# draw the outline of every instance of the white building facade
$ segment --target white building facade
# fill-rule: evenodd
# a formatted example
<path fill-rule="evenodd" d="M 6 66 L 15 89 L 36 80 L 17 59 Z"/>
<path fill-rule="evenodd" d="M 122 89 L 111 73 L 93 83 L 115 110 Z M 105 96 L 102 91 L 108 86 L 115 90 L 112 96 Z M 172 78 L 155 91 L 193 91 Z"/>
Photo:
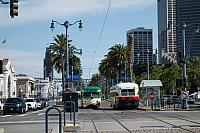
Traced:
<path fill-rule="evenodd" d="M 36 96 L 35 83 L 35 79 L 31 77 L 24 74 L 18 74 L 20 75 L 16 75 L 17 82 L 16 83 L 17 91 L 17 95 L 18 97 L 27 98 L 35 98 Z"/>
<path fill-rule="evenodd" d="M 15 73 L 10 61 L 10 59 L 2 59 L 4 60 L 0 60 L 1 69 L 0 78 L 0 98 L 4 99 L 14 97 L 16 97 L 16 82 Z"/>
<path fill-rule="evenodd" d="M 54 91 L 54 85 L 53 81 L 48 80 L 50 79 L 46 79 L 44 80 L 40 80 L 36 81 L 35 85 L 37 96 L 37 97 L 42 98 L 50 98 L 54 97 L 54 93 L 57 93 L 55 92 Z"/>

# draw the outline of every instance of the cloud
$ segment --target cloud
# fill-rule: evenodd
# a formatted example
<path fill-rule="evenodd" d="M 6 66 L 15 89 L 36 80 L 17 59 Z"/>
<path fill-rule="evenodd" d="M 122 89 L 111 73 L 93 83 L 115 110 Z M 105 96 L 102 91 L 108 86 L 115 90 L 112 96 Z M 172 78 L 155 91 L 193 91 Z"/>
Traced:
<path fill-rule="evenodd" d="M 109 1 L 110 0 L 31 0 L 23 0 L 19 1 L 19 16 L 14 18 L 14 19 L 10 18 L 9 13 L 9 9 L 8 11 L 9 6 L 1 8 L 0 9 L 1 14 L 0 19 L 0 26 L 7 26 L 19 23 L 24 23 L 36 21 L 43 21 L 47 19 L 55 18 L 56 17 L 61 18 L 71 16 L 81 15 L 88 14 L 95 14 L 98 12 L 102 12 L 104 13 L 106 8 L 107 8 Z M 111 7 L 113 9 L 125 9 L 127 8 L 135 10 L 136 9 L 142 9 L 147 6 L 152 4 L 156 1 L 154 0 L 112 0 Z"/>
<path fill-rule="evenodd" d="M 8 49 L 0 47 L 1 48 L 0 51 L 0 57 L 5 57 L 3 56 L 10 58 L 11 57 L 17 59 L 24 57 L 28 58 L 29 57 L 35 56 L 36 54 L 35 53 L 27 52 L 19 50 Z"/>
<path fill-rule="evenodd" d="M 16 73 L 22 73 L 30 75 L 40 75 L 39 77 L 41 76 L 42 72 L 43 64 L 43 60 L 37 53 L 31 52 L 27 52 L 20 50 L 7 49 L 3 48 L 5 49 L 0 49 L 0 57 L 9 58 L 14 69 Z"/>

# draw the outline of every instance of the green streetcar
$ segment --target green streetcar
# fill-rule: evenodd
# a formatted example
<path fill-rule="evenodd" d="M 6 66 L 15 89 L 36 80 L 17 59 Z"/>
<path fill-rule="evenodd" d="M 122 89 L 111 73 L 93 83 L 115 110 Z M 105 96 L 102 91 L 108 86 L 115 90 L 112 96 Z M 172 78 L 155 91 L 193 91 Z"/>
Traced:
<path fill-rule="evenodd" d="M 101 102 L 101 89 L 100 87 L 92 86 L 87 86 L 89 87 L 85 87 L 81 89 L 81 100 L 80 98 L 81 102 L 81 107 L 94 107 L 96 108 L 100 106 Z"/>

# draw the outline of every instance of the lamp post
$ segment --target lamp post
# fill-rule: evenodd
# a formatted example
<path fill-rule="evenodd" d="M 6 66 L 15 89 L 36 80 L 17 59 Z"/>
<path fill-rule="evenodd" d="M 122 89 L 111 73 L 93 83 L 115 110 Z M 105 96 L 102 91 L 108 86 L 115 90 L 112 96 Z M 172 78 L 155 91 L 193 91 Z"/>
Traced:
<path fill-rule="evenodd" d="M 186 74 L 186 59 L 187 61 L 186 52 L 186 38 L 185 40 L 186 37 L 185 32 L 187 27 L 189 26 L 196 25 L 195 30 L 195 32 L 199 32 L 199 24 L 197 23 L 192 23 L 188 24 L 184 23 L 180 26 L 182 27 L 183 41 L 183 63 L 182 70 L 183 68 L 182 73 L 183 73 L 182 76 L 182 84 L 184 91 L 187 91 L 186 86 L 187 79 Z"/>
<path fill-rule="evenodd" d="M 185 23 L 183 23 L 182 28 L 183 28 L 182 32 L 183 36 L 183 67 L 182 65 L 183 69 L 182 72 L 183 70 L 182 81 L 183 88 L 186 92 L 186 60 L 185 47 L 185 30 L 187 26 Z"/>
<path fill-rule="evenodd" d="M 73 23 L 68 23 L 70 22 L 66 21 L 62 24 L 54 20 L 52 20 L 50 28 L 53 30 L 55 27 L 54 28 L 54 23 L 58 23 L 56 24 L 61 25 L 65 27 L 66 31 L 66 81 L 65 79 L 66 82 L 65 87 L 68 88 L 68 84 L 69 74 L 69 61 L 68 58 L 69 60 L 68 55 L 68 31 L 67 33 L 68 27 L 69 27 L 77 23 L 79 23 L 79 29 L 80 29 L 84 28 L 82 27 L 82 23 L 81 20 L 77 21 Z"/>
<path fill-rule="evenodd" d="M 185 32 L 187 27 L 191 26 L 196 25 L 195 32 L 199 32 L 199 23 L 195 23 L 193 22 L 189 24 L 187 24 L 184 22 L 181 24 L 176 25 L 179 26 L 182 28 L 182 32 L 183 46 L 182 45 L 183 50 L 182 53 L 183 51 L 182 64 L 182 86 L 184 91 L 188 90 L 186 88 L 187 77 L 186 74 L 186 59 L 187 61 L 186 52 L 186 39 L 185 39 L 186 37 Z M 167 29 L 168 30 L 172 28 L 173 30 L 173 23 L 169 23 Z"/>
<path fill-rule="evenodd" d="M 149 79 L 149 49 L 147 49 L 147 71 L 148 81 Z"/>

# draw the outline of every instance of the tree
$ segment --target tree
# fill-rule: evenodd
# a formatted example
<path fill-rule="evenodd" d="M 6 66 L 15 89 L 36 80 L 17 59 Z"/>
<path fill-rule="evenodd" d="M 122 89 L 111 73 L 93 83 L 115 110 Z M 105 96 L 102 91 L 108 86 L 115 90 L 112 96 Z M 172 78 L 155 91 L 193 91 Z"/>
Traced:
<path fill-rule="evenodd" d="M 100 81 L 104 78 L 98 73 L 94 74 L 93 73 L 91 80 L 89 84 L 89 86 L 97 86 L 102 87 L 100 85 Z"/>
<path fill-rule="evenodd" d="M 163 71 L 161 76 L 161 80 L 163 85 L 163 92 L 166 94 L 170 94 L 171 91 L 175 91 L 177 90 L 176 83 L 176 79 L 182 78 L 181 77 L 181 67 L 176 63 L 168 67 L 163 67 Z"/>
<path fill-rule="evenodd" d="M 62 63 L 66 62 L 66 38 L 64 34 L 60 34 L 62 35 L 56 35 L 56 37 L 54 37 L 54 43 L 51 43 L 50 47 L 49 45 L 49 50 L 52 52 L 50 52 L 51 54 L 51 59 L 52 63 L 54 66 L 55 70 L 59 73 L 61 72 L 62 68 Z M 71 44 L 68 43 L 69 47 L 68 51 L 69 55 L 68 54 L 69 60 L 69 71 L 73 70 L 72 69 L 72 64 L 73 62 L 74 70 L 75 70 L 79 71 L 79 75 L 80 73 L 81 75 L 82 71 L 80 63 L 81 64 L 80 58 L 77 57 L 73 51 L 72 53 L 72 49 Z M 63 69 L 66 70 L 66 66 L 65 64 Z M 73 57 L 72 59 L 72 55 L 73 53 Z"/>
<path fill-rule="evenodd" d="M 196 91 L 197 91 L 197 87 L 199 87 L 200 85 L 200 58 L 198 57 L 194 57 L 190 59 L 187 63 L 187 77 L 188 85 L 189 89 L 191 92 L 192 93 Z"/>
<path fill-rule="evenodd" d="M 56 37 L 54 37 L 54 41 L 56 42 L 52 43 L 51 44 L 49 47 L 50 52 L 51 50 L 50 54 L 51 52 L 51 60 L 54 67 L 57 72 L 60 73 L 62 69 L 62 62 L 65 61 L 61 59 L 65 59 L 65 52 L 64 52 L 66 48 L 65 49 L 66 44 L 65 35 L 63 34 L 59 35 L 56 35 Z"/>
<path fill-rule="evenodd" d="M 122 71 L 125 71 L 124 66 L 125 61 L 127 63 L 128 60 L 127 47 L 124 47 L 126 46 L 119 44 L 117 44 L 115 45 L 110 48 L 109 47 L 109 51 L 107 55 L 105 55 L 105 58 L 101 60 L 100 65 L 99 63 L 99 68 L 100 74 L 101 74 L 107 78 L 109 79 L 111 78 L 113 79 L 114 77 L 118 77 L 117 74 L 118 72 L 118 76 Z M 128 67 L 127 65 L 127 69 L 128 71 Z"/>

